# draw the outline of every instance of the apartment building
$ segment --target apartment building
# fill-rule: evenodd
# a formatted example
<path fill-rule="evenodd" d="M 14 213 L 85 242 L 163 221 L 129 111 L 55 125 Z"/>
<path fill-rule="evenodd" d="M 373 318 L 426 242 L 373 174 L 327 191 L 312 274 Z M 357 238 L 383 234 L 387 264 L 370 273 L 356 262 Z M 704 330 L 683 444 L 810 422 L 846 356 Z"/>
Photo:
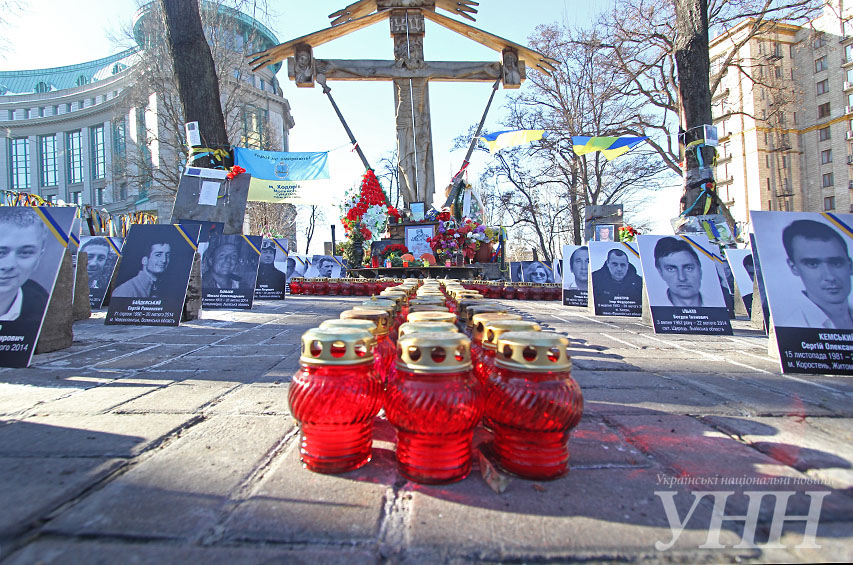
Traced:
<path fill-rule="evenodd" d="M 81 64 L 45 69 L 0 72 L 0 189 L 34 193 L 49 201 L 96 206 L 114 214 L 149 212 L 161 218 L 170 216 L 177 184 L 166 181 L 165 169 L 179 174 L 183 132 L 169 119 L 174 96 L 159 91 L 139 91 L 145 69 L 145 48 L 151 48 L 151 35 L 146 32 L 156 14 L 154 2 L 140 8 L 134 19 L 134 35 L 137 45 L 118 54 Z M 275 76 L 281 64 L 247 72 L 245 62 L 229 79 L 240 86 L 238 102 L 226 108 L 226 120 L 234 124 L 232 144 L 260 148 L 265 140 L 276 140 L 271 148 L 288 151 L 288 133 L 294 124 L 288 103 Z M 242 61 L 246 45 L 253 50 L 261 50 L 280 43 L 274 34 L 261 23 L 247 15 L 224 6 L 209 4 L 206 9 L 218 10 L 219 36 L 228 33 L 227 39 L 234 52 L 233 61 Z"/>
<path fill-rule="evenodd" d="M 853 15 L 853 9 L 842 18 L 837 7 L 825 7 L 823 14 L 805 26 L 777 23 L 758 34 L 752 34 L 753 20 L 745 20 L 725 34 L 714 38 L 710 43 L 711 77 L 721 77 L 712 99 L 712 114 L 720 139 L 716 172 L 719 194 L 743 229 L 748 227 L 750 210 L 853 212 L 851 172 L 853 165 L 853 24 L 846 19 Z"/>

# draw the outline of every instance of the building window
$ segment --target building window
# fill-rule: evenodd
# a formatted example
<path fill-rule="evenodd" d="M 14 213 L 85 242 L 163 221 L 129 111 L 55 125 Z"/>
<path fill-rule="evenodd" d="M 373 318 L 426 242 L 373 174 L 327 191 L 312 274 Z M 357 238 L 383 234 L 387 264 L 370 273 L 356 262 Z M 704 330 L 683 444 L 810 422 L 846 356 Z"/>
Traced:
<path fill-rule="evenodd" d="M 778 67 L 775 67 L 774 72 L 776 78 L 782 78 L 782 69 L 780 66 L 776 66 Z"/>
<path fill-rule="evenodd" d="M 770 178 L 767 178 L 766 181 L 766 186 L 768 191 L 772 190 L 771 189 L 771 185 Z"/>
<path fill-rule="evenodd" d="M 827 56 L 825 55 L 815 60 L 814 64 L 815 72 L 820 72 L 825 70 L 828 68 L 827 63 Z"/>
<path fill-rule="evenodd" d="M 853 61 L 853 45 L 847 45 L 846 47 L 845 45 L 844 56 L 844 62 L 849 62 Z"/>
<path fill-rule="evenodd" d="M 783 155 L 781 158 L 781 167 L 782 169 L 786 169 L 787 167 L 787 156 Z"/>
<path fill-rule="evenodd" d="M 43 81 L 40 81 L 35 85 L 34 92 L 39 93 L 45 93 L 50 92 L 51 88 L 50 85 Z"/>
<path fill-rule="evenodd" d="M 819 136 L 819 141 L 823 141 L 828 140 L 831 138 L 830 132 L 830 128 L 828 125 L 827 127 L 821 128 L 818 130 Z"/>
<path fill-rule="evenodd" d="M 769 154 L 767 154 L 765 155 L 766 167 L 769 168 L 770 166 L 770 159 Z"/>
<path fill-rule="evenodd" d="M 825 46 L 827 42 L 826 41 L 825 37 L 821 34 L 813 41 L 813 46 L 815 49 L 820 48 Z"/>
<path fill-rule="evenodd" d="M 816 83 L 816 94 L 821 95 L 825 94 L 829 92 L 829 82 L 828 78 L 823 80 Z"/>
<path fill-rule="evenodd" d="M 832 162 L 832 151 L 831 149 L 827 149 L 820 152 L 820 154 L 821 164 L 827 164 Z"/>
<path fill-rule="evenodd" d="M 71 204 L 77 205 L 79 206 L 82 204 L 81 191 L 74 191 L 70 193 Z"/>
<path fill-rule="evenodd" d="M 834 210 L 835 208 L 835 197 L 833 196 L 829 196 L 824 198 L 824 210 L 827 211 Z"/>
<path fill-rule="evenodd" d="M 243 123 L 243 130 L 242 143 L 245 147 L 257 149 L 261 149 L 265 143 L 266 137 L 265 125 L 266 117 L 266 113 L 264 110 L 250 106 L 245 106 L 242 113 Z M 721 138 L 726 134 L 720 133 Z"/>
<path fill-rule="evenodd" d="M 822 187 L 825 188 L 833 186 L 834 182 L 833 174 L 834 173 L 830 172 L 828 173 L 824 173 L 822 176 Z"/>
<path fill-rule="evenodd" d="M 92 173 L 94 179 L 104 179 L 106 176 L 106 160 L 105 149 L 104 128 L 103 124 L 90 128 L 91 147 L 92 159 Z"/>
<path fill-rule="evenodd" d="M 15 138 L 10 141 L 10 156 L 11 188 L 18 191 L 30 189 L 29 154 L 29 146 L 27 138 Z"/>
<path fill-rule="evenodd" d="M 71 131 L 66 133 L 67 176 L 68 183 L 79 183 L 83 182 L 83 162 L 82 139 L 82 130 Z"/>
<path fill-rule="evenodd" d="M 797 112 L 793 112 L 793 123 L 796 124 L 798 123 Z"/>
<path fill-rule="evenodd" d="M 104 188 L 97 188 L 96 191 L 96 205 L 100 206 L 104 205 Z"/>
<path fill-rule="evenodd" d="M 90 83 L 89 78 L 85 75 L 80 74 L 77 78 L 76 81 L 76 85 L 79 86 L 83 86 Z"/>
<path fill-rule="evenodd" d="M 58 170 L 56 156 L 56 135 L 39 136 L 39 157 L 41 177 L 40 180 L 41 186 L 56 186 L 57 182 Z"/>
<path fill-rule="evenodd" d="M 774 43 L 774 55 L 780 57 L 784 56 L 783 55 L 782 47 L 780 43 Z"/>
<path fill-rule="evenodd" d="M 826 118 L 830 116 L 830 103 L 826 102 L 818 106 L 818 118 Z"/>
<path fill-rule="evenodd" d="M 44 198 L 52 205 L 56 205 L 57 203 L 57 196 L 56 194 L 52 194 L 45 197 Z"/>

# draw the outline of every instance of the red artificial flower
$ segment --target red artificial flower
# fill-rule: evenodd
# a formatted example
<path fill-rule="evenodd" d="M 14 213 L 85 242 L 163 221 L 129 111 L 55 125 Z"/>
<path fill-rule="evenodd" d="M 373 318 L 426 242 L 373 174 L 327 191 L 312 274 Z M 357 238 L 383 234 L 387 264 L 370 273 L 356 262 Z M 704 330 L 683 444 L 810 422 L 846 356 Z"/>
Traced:
<path fill-rule="evenodd" d="M 231 167 L 230 171 L 226 176 L 227 179 L 230 180 L 234 178 L 238 175 L 246 172 L 247 171 L 243 168 L 239 166 L 235 165 L 236 166 Z"/>

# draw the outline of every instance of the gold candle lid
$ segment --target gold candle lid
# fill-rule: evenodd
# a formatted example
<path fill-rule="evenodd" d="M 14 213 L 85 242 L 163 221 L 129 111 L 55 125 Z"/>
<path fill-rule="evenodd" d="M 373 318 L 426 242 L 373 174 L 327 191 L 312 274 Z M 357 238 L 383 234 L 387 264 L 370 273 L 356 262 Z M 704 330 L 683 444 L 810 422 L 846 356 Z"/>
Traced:
<path fill-rule="evenodd" d="M 474 328 L 475 335 L 479 331 L 482 348 L 496 350 L 498 339 L 504 334 L 510 332 L 530 331 L 537 332 L 541 330 L 540 326 L 534 322 L 517 319 L 511 319 L 504 318 L 500 319 L 492 319 L 484 320 L 482 324 L 478 322 Z"/>
<path fill-rule="evenodd" d="M 409 304 L 412 306 L 418 304 L 424 305 L 429 304 L 437 304 L 442 305 L 446 304 L 446 299 L 442 296 L 431 296 L 433 295 L 425 296 L 419 295 L 418 297 L 410 300 Z"/>
<path fill-rule="evenodd" d="M 389 318 L 389 323 L 396 315 L 396 310 L 393 304 L 383 305 L 369 302 L 365 302 L 358 305 L 353 305 L 352 310 L 362 311 L 369 310 L 380 310 L 384 311 L 388 314 Z"/>
<path fill-rule="evenodd" d="M 371 363 L 374 361 L 373 350 L 374 339 L 368 331 L 356 328 L 341 328 L 322 329 L 316 328 L 309 330 L 302 335 L 300 362 L 304 364 L 315 365 L 355 365 Z"/>
<path fill-rule="evenodd" d="M 331 330 L 340 328 L 357 329 L 365 331 L 371 334 L 371 343 L 375 343 L 375 337 L 373 333 L 376 327 L 375 323 L 369 320 L 351 319 L 330 319 L 324 321 L 320 324 L 319 329 L 324 330 Z"/>
<path fill-rule="evenodd" d="M 522 321 L 520 315 L 508 313 L 493 312 L 476 314 L 471 325 L 472 339 L 477 342 L 481 343 L 485 343 L 486 339 L 485 333 L 490 326 L 495 322 L 512 321 Z M 516 328 L 520 330 L 534 329 L 538 330 L 539 326 L 531 322 L 529 325 Z"/>
<path fill-rule="evenodd" d="M 506 313 L 508 308 L 500 304 L 490 302 L 478 301 L 474 301 L 474 303 L 468 303 L 460 310 L 465 314 L 459 317 L 465 320 L 468 327 L 473 326 L 473 317 L 478 314 L 485 313 Z"/>
<path fill-rule="evenodd" d="M 477 291 L 464 290 L 455 292 L 454 298 L 457 302 L 466 299 L 478 299 L 482 300 L 484 297 Z"/>
<path fill-rule="evenodd" d="M 456 332 L 421 332 L 408 335 L 398 340 L 396 364 L 398 369 L 416 373 L 452 373 L 472 370 L 472 363 L 470 355 L 470 340 L 463 334 Z"/>
<path fill-rule="evenodd" d="M 571 361 L 567 352 L 569 341 L 566 337 L 550 332 L 524 331 L 510 331 L 503 334 L 498 338 L 495 359 L 495 366 L 531 372 L 566 371 L 571 370 Z M 492 328 L 487 328 L 486 333 L 487 340 L 489 332 Z"/>
<path fill-rule="evenodd" d="M 409 313 L 418 312 L 448 312 L 448 308 L 446 306 L 437 304 L 409 304 Z"/>
<path fill-rule="evenodd" d="M 447 322 L 422 321 L 420 322 L 406 322 L 400 325 L 398 329 L 398 338 L 414 333 L 427 332 L 446 332 L 446 331 L 458 333 L 458 330 L 454 324 Z"/>
<path fill-rule="evenodd" d="M 433 321 L 449 322 L 450 323 L 455 324 L 457 319 L 455 314 L 445 311 L 446 312 L 430 311 L 422 311 L 418 312 L 410 312 L 407 317 L 406 321 L 410 322 Z"/>
<path fill-rule="evenodd" d="M 380 298 L 372 297 L 361 302 L 361 305 L 366 306 L 373 306 L 377 308 L 382 309 L 387 307 L 391 307 L 392 309 L 396 309 L 398 305 L 396 301 L 391 299 L 385 298 Z"/>
<path fill-rule="evenodd" d="M 370 300 L 385 300 L 389 301 L 394 302 L 396 307 L 399 308 L 401 307 L 404 298 L 402 294 L 398 293 L 390 293 L 386 295 L 374 295 L 370 297 Z"/>
<path fill-rule="evenodd" d="M 344 311 L 340 315 L 340 319 L 355 319 L 368 320 L 374 323 L 376 327 L 374 334 L 378 336 L 389 334 L 390 318 L 389 313 L 383 310 L 372 309 L 357 310 L 353 309 Z"/>
<path fill-rule="evenodd" d="M 407 304 L 408 300 L 408 293 L 402 290 L 386 289 L 380 292 L 379 296 L 383 298 L 394 296 L 399 296 L 403 304 Z"/>

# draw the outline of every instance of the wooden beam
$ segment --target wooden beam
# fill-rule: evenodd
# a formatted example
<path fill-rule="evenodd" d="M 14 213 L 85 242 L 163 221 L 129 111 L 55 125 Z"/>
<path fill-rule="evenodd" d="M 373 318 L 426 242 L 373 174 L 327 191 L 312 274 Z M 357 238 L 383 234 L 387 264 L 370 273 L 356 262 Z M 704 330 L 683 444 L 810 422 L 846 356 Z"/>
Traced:
<path fill-rule="evenodd" d="M 370 15 L 333 27 L 311 33 L 248 56 L 250 59 L 249 63 L 255 71 L 265 66 L 277 63 L 295 54 L 295 45 L 302 43 L 315 47 L 334 40 L 353 32 L 369 26 L 389 17 L 390 11 L 384 11 Z"/>
<path fill-rule="evenodd" d="M 406 79 L 425 78 L 431 81 L 460 82 L 493 82 L 501 76 L 502 66 L 497 62 L 464 62 L 446 61 L 426 62 L 420 67 L 412 69 L 398 65 L 396 61 L 388 60 L 364 60 L 316 59 L 315 64 L 316 75 L 324 75 L 327 80 L 345 81 L 350 80 L 389 81 L 396 79 Z M 288 76 L 292 81 L 295 77 L 295 58 L 288 58 Z"/>
<path fill-rule="evenodd" d="M 471 21 L 477 21 L 470 14 L 476 14 L 478 10 L 471 6 L 479 6 L 479 3 L 473 0 L 436 0 L 435 6 L 446 11 L 463 17 Z"/>
<path fill-rule="evenodd" d="M 537 68 L 546 74 L 550 74 L 555 69 L 554 65 L 557 61 L 529 48 L 456 20 L 428 10 L 421 11 L 425 18 L 433 22 L 494 50 L 500 52 L 509 47 L 514 48 L 517 52 L 520 60 L 524 62 L 528 67 Z"/>
<path fill-rule="evenodd" d="M 360 0 L 344 8 L 333 13 L 328 16 L 332 20 L 331 25 L 335 26 L 369 15 L 377 10 L 377 0 Z"/>

